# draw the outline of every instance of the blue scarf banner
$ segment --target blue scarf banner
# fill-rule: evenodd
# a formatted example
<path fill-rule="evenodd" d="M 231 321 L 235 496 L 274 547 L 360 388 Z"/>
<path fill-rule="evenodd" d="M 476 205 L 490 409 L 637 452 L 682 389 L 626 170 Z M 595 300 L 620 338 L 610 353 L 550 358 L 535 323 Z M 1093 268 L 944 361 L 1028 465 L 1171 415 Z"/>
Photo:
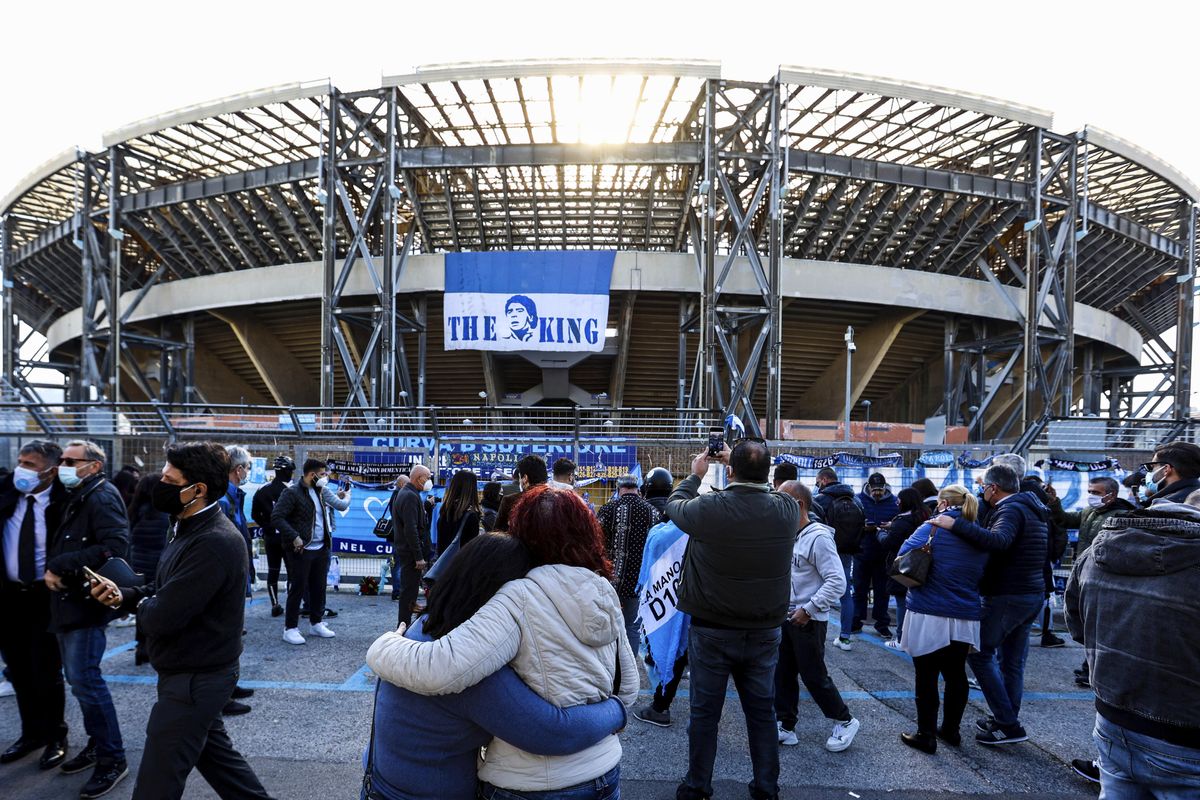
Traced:
<path fill-rule="evenodd" d="M 650 529 L 644 550 L 638 588 L 639 610 L 648 650 L 655 664 L 647 669 L 656 685 L 663 685 L 671 680 L 674 662 L 686 651 L 690 616 L 677 609 L 679 581 L 689 536 L 668 520 Z"/>
<path fill-rule="evenodd" d="M 809 456 L 790 454 L 782 454 L 775 457 L 775 464 L 786 462 L 793 464 L 800 469 L 820 469 L 828 467 L 846 466 L 861 467 L 890 467 L 901 466 L 903 462 L 902 456 L 898 452 L 875 457 L 849 453 L 840 452 L 829 456 Z"/>

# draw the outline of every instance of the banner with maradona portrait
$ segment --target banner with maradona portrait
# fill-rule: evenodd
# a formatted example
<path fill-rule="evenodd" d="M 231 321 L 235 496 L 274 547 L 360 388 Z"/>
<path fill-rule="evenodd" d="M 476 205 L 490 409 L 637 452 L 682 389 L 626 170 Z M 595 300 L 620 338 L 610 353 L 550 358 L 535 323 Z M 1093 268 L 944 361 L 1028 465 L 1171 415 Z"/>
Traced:
<path fill-rule="evenodd" d="M 509 351 L 601 351 L 604 346 L 609 304 L 609 293 L 615 251 L 532 251 L 528 252 L 478 252 L 446 253 L 445 258 L 444 341 L 446 350 L 467 349 Z"/>

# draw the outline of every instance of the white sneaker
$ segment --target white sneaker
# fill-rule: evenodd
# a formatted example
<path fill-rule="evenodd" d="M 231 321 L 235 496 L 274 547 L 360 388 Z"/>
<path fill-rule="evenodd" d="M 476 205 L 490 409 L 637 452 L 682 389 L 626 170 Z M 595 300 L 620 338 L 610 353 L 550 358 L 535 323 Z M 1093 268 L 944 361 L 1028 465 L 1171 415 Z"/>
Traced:
<path fill-rule="evenodd" d="M 898 650 L 904 650 L 898 638 L 893 638 L 885 642 L 885 646 L 891 649 Z"/>
<path fill-rule="evenodd" d="M 110 623 L 112 627 L 119 628 L 133 627 L 137 624 L 134 615 L 128 614 Z"/>
<path fill-rule="evenodd" d="M 836 638 L 833 642 L 834 646 L 844 651 L 850 651 L 852 648 L 852 638 L 843 636 Z"/>
<path fill-rule="evenodd" d="M 310 632 L 311 634 L 321 638 L 333 638 L 336 634 L 324 624 L 324 621 L 311 626 Z"/>
<path fill-rule="evenodd" d="M 852 743 L 860 727 L 860 723 L 856 718 L 852 718 L 849 722 L 838 722 L 834 727 L 831 735 L 825 745 L 827 750 L 831 752 L 840 752 L 846 750 Z"/>
<path fill-rule="evenodd" d="M 287 643 L 295 645 L 303 645 L 306 641 L 297 628 L 289 628 L 285 630 L 282 639 Z"/>
<path fill-rule="evenodd" d="M 777 734 L 779 744 L 785 746 L 794 746 L 798 744 L 798 739 L 794 731 L 783 728 L 782 723 L 777 721 Z"/>
<path fill-rule="evenodd" d="M 0 697 L 7 697 L 15 695 L 15 690 L 12 684 L 6 680 L 0 680 Z"/>

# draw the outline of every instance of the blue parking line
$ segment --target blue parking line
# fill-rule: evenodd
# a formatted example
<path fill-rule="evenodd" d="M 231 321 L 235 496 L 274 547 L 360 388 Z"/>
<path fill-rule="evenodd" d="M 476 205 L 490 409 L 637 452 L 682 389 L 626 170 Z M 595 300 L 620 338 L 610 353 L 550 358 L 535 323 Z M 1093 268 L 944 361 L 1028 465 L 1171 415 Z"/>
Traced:
<path fill-rule="evenodd" d="M 128 642 L 105 651 L 102 656 L 101 661 L 107 660 L 115 656 L 129 651 L 135 649 L 136 645 L 135 639 Z"/>

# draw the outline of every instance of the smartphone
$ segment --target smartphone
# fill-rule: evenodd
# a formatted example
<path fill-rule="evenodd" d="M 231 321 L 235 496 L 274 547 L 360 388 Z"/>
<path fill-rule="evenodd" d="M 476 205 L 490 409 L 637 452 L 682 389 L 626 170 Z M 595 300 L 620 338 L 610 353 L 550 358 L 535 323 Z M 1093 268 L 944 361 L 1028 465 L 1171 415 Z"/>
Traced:
<path fill-rule="evenodd" d="M 708 455 L 711 457 L 718 457 L 723 451 L 725 446 L 724 435 L 724 429 L 719 427 L 714 427 L 709 429 L 708 446 Z"/>
<path fill-rule="evenodd" d="M 97 584 L 102 582 L 101 576 L 86 565 L 83 567 L 83 571 L 90 581 Z"/>
<path fill-rule="evenodd" d="M 348 479 L 344 479 L 341 483 L 340 487 L 341 491 L 347 492 L 351 490 L 352 486 L 352 482 Z"/>

